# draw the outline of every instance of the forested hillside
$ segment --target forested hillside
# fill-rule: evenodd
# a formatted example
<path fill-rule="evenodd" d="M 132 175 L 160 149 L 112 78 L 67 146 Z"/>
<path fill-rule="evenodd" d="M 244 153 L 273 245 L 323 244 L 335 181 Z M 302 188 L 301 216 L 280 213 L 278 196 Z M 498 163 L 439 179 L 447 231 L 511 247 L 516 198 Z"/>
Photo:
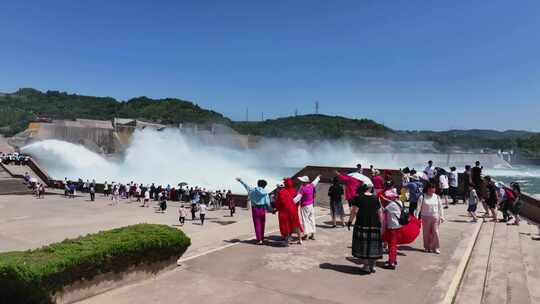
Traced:
<path fill-rule="evenodd" d="M 53 119 L 71 119 L 80 118 L 104 120 L 110 120 L 115 117 L 124 118 L 131 118 L 169 125 L 175 125 L 179 123 L 220 123 L 230 126 L 240 133 L 268 137 L 279 137 L 311 140 L 326 139 L 343 139 L 360 140 L 366 137 L 374 137 L 405 141 L 432 141 L 441 152 L 457 148 L 465 150 L 488 148 L 495 149 L 517 149 L 524 157 L 540 157 L 540 134 L 532 132 L 511 130 L 502 132 L 491 130 L 452 130 L 439 132 L 435 131 L 403 131 L 393 130 L 372 120 L 366 119 L 355 119 L 338 116 L 316 115 L 304 115 L 250 122 L 235 122 L 217 112 L 202 108 L 192 102 L 174 98 L 154 99 L 143 97 L 133 98 L 127 101 L 119 101 L 110 97 L 101 97 L 87 96 L 57 91 L 42 92 L 31 88 L 23 88 L 14 93 L 0 94 L 0 134 L 10 136 L 22 131 L 27 127 L 29 122 L 44 116 Z"/>

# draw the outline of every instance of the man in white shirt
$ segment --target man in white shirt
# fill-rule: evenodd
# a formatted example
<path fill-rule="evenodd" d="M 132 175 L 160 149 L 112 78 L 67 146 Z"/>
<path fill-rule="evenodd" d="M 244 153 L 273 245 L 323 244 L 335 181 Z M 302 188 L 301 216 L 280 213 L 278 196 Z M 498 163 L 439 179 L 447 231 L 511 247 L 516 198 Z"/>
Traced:
<path fill-rule="evenodd" d="M 428 166 L 425 168 L 424 173 L 426 174 L 427 178 L 429 181 L 433 181 L 435 177 L 436 173 L 436 170 L 433 164 L 433 161 L 431 160 L 428 161 Z"/>
<path fill-rule="evenodd" d="M 441 192 L 441 198 L 443 203 L 444 209 L 448 209 L 448 203 L 449 185 L 449 181 L 448 176 L 447 176 L 445 171 L 441 170 L 439 176 L 439 188 Z"/>
<path fill-rule="evenodd" d="M 201 226 L 205 225 L 204 224 L 205 217 L 207 209 L 208 208 L 206 204 L 204 202 L 199 205 L 199 214 L 201 222 Z"/>
<path fill-rule="evenodd" d="M 149 189 L 146 189 L 144 193 L 144 197 L 143 204 L 142 203 L 141 207 L 149 207 L 150 193 Z"/>

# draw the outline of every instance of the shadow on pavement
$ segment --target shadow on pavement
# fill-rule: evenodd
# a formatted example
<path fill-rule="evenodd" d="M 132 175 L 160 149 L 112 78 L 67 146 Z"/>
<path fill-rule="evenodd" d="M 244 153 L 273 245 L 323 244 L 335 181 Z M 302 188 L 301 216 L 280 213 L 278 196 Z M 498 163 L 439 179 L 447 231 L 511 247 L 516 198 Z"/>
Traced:
<path fill-rule="evenodd" d="M 347 274 L 356 275 L 368 275 L 370 274 L 363 271 L 362 271 L 360 267 L 355 266 L 343 265 L 327 263 L 323 263 L 319 265 L 320 269 L 324 269 L 331 270 Z"/>
<path fill-rule="evenodd" d="M 280 247 L 287 247 L 282 238 L 279 236 L 271 235 L 273 236 L 269 236 L 265 237 L 264 243 L 263 245 L 259 245 L 256 239 L 245 240 L 241 240 L 236 238 L 234 239 L 224 240 L 225 243 L 239 243 L 252 245 L 259 246 Z"/>
<path fill-rule="evenodd" d="M 400 245 L 402 246 L 398 246 L 398 250 L 403 251 L 413 251 L 424 252 L 424 250 L 422 249 L 411 247 L 412 246 Z"/>
<path fill-rule="evenodd" d="M 469 220 L 448 220 L 449 222 L 462 223 L 471 223 L 471 221 Z"/>

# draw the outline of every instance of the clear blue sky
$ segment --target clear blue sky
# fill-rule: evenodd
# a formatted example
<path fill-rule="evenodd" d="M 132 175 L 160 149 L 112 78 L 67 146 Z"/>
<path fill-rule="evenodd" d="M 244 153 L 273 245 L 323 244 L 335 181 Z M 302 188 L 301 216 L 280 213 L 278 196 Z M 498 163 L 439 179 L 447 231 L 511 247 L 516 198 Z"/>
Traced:
<path fill-rule="evenodd" d="M 252 118 L 286 116 L 298 109 L 301 114 L 314 112 L 314 100 L 319 100 L 321 113 L 373 119 L 399 129 L 420 129 L 479 128 L 540 130 L 540 0 L 506 1 L 474 1 L 359 0 L 349 1 L 305 0 L 283 1 L 134 1 L 3 1 L 0 11 L 0 91 L 13 91 L 20 87 L 34 87 L 42 90 L 53 89 L 89 95 L 110 96 L 124 100 L 135 96 L 174 97 L 190 100 L 239 120 L 244 118 L 245 108 L 249 106 Z"/>

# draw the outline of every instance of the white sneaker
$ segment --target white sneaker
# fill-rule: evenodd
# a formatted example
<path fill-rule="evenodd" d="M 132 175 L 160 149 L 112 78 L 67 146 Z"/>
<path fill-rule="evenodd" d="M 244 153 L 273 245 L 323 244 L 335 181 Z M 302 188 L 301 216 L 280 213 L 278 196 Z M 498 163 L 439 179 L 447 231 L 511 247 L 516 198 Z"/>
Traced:
<path fill-rule="evenodd" d="M 434 253 L 439 254 L 441 253 L 439 249 L 436 249 L 434 252 Z"/>

